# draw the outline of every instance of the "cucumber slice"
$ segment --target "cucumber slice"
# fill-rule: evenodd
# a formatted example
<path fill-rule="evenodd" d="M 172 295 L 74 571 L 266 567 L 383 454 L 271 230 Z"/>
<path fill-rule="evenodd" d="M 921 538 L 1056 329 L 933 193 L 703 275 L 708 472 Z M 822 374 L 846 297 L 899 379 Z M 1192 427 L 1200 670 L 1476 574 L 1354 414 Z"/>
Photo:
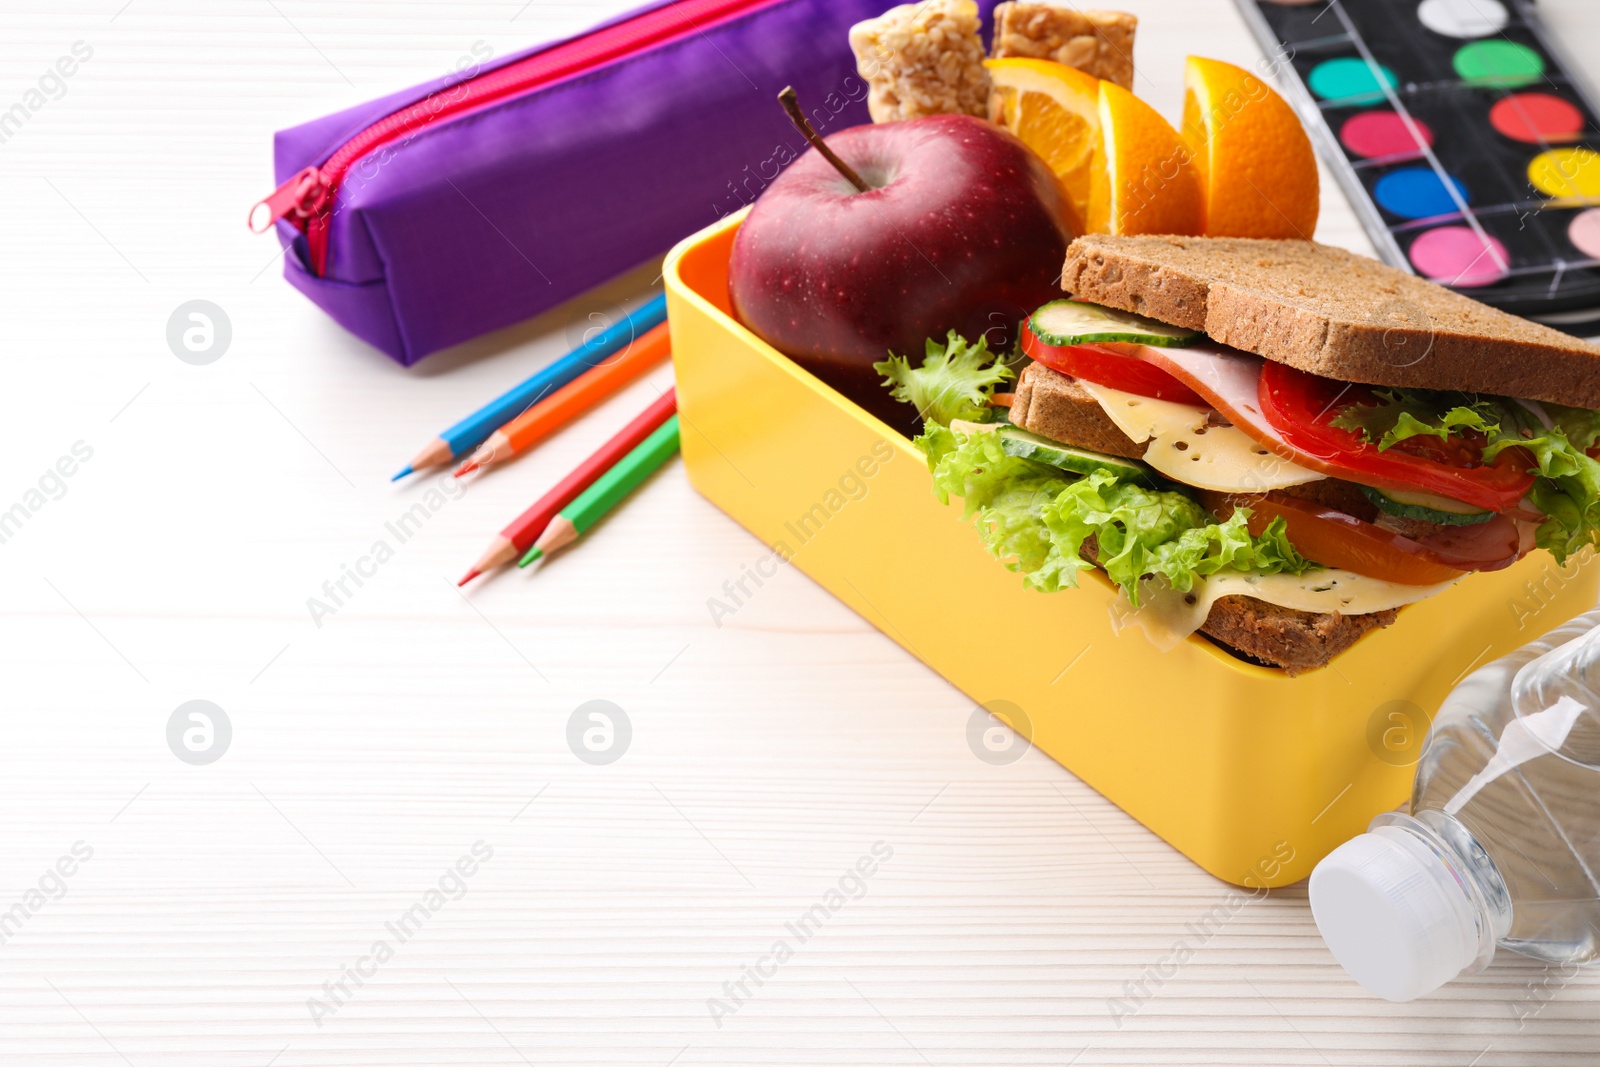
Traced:
<path fill-rule="evenodd" d="M 1480 509 L 1472 505 L 1446 497 L 1424 492 L 1381 490 L 1362 485 L 1362 490 L 1372 503 L 1386 513 L 1400 517 L 1453 526 L 1473 525 L 1489 521 L 1497 513 Z"/>
<path fill-rule="evenodd" d="M 1145 483 L 1151 483 L 1150 470 L 1142 464 L 1124 458 L 1099 453 L 1062 444 L 1007 423 L 998 429 L 1003 449 L 1008 455 L 1035 461 L 1077 474 L 1088 474 L 1101 469 L 1109 470 L 1120 477 Z"/>
<path fill-rule="evenodd" d="M 1159 347 L 1182 347 L 1199 340 L 1202 334 L 1167 325 L 1132 313 L 1106 308 L 1099 305 L 1068 300 L 1058 300 L 1047 304 L 1035 311 L 1029 320 L 1029 327 L 1039 339 L 1054 347 L 1093 343 L 1136 343 Z"/>

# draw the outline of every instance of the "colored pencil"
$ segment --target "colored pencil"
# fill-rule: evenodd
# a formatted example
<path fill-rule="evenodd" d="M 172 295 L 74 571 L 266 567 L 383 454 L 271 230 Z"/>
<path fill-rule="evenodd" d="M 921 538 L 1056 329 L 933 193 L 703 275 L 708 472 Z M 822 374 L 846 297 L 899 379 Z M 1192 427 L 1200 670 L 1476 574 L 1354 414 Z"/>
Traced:
<path fill-rule="evenodd" d="M 675 389 L 670 389 L 535 503 L 509 524 L 491 543 L 481 558 L 458 584 L 464 585 L 481 574 L 514 561 L 531 547 L 558 513 L 637 447 L 676 412 Z"/>
<path fill-rule="evenodd" d="M 662 322 L 605 362 L 591 368 L 569 383 L 543 399 L 499 429 L 456 471 L 456 477 L 505 461 L 536 446 L 569 422 L 634 381 L 670 356 L 668 324 Z"/>
<path fill-rule="evenodd" d="M 391 479 L 396 481 L 416 471 L 446 463 L 469 453 L 489 438 L 494 432 L 538 401 L 629 344 L 638 336 L 666 320 L 665 295 L 658 295 L 614 324 L 440 434 L 418 453 L 408 466 Z"/>
<path fill-rule="evenodd" d="M 676 452 L 680 444 L 678 415 L 674 414 L 645 440 L 558 514 L 519 562 L 519 566 L 526 566 L 567 546 L 583 534 Z"/>

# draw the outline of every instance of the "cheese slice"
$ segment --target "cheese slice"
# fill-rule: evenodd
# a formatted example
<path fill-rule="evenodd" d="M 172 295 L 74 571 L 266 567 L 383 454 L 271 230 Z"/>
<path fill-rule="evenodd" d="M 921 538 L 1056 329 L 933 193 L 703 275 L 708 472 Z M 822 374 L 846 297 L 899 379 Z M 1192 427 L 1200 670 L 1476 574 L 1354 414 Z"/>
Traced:
<path fill-rule="evenodd" d="M 1206 426 L 1212 408 L 1158 399 L 1120 391 L 1080 378 L 1074 380 L 1097 401 L 1111 421 L 1134 442 L 1141 443 L 1164 433 L 1188 431 Z"/>
<path fill-rule="evenodd" d="M 1146 579 L 1140 586 L 1140 606 L 1134 609 L 1121 597 L 1112 605 L 1113 629 L 1119 632 L 1126 626 L 1138 627 L 1161 651 L 1170 650 L 1202 627 L 1215 601 L 1230 595 L 1247 596 L 1286 608 L 1317 613 L 1370 614 L 1414 603 L 1443 591 L 1460 579 L 1429 586 L 1406 585 L 1380 580 L 1338 568 L 1317 568 L 1298 576 L 1290 574 L 1262 575 L 1225 570 L 1197 581 L 1189 594 L 1174 590 L 1163 580 Z"/>
<path fill-rule="evenodd" d="M 1263 493 L 1270 490 L 1324 479 L 1328 476 L 1304 468 L 1270 452 L 1235 426 L 1208 426 L 1213 409 L 1141 396 L 1078 379 L 1114 424 L 1136 443 L 1150 442 L 1142 459 L 1165 476 L 1198 488 L 1227 492 Z"/>

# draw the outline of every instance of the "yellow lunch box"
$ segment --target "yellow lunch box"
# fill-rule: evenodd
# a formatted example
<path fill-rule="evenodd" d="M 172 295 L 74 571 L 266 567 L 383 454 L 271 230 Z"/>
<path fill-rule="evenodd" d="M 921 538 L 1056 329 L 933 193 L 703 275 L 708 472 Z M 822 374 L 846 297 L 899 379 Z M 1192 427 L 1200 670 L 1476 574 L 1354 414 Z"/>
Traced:
<path fill-rule="evenodd" d="M 1198 635 L 1162 654 L 1136 630 L 1112 630 L 1116 590 L 1097 570 L 1083 574 L 1080 588 L 1049 595 L 1032 592 L 988 553 L 958 507 L 937 501 L 924 459 L 909 441 L 741 327 L 729 310 L 727 263 L 742 212 L 709 227 L 672 250 L 665 271 L 684 459 L 691 482 L 704 496 L 975 701 L 992 709 L 1036 745 L 1209 872 L 1236 885 L 1274 887 L 1304 879 L 1324 855 L 1406 800 L 1429 717 L 1462 676 L 1596 605 L 1600 583 L 1592 552 L 1562 568 L 1541 551 L 1502 572 L 1474 574 L 1439 595 L 1402 609 L 1394 625 L 1366 635 L 1328 667 L 1295 677 L 1237 659 Z M 992 618 L 1007 637 L 1005 661 L 971 646 L 972 627 L 952 622 L 979 614 Z"/>

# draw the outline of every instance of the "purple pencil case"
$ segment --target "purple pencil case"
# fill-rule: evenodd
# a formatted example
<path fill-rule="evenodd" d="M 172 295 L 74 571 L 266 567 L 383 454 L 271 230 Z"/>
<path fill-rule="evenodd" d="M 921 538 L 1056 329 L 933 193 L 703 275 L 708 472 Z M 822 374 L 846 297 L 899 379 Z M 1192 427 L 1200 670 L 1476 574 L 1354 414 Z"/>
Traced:
<path fill-rule="evenodd" d="M 775 99 L 791 83 L 823 135 L 867 121 L 866 85 L 857 73 L 846 36 L 850 25 L 883 12 L 889 0 L 679 0 L 653 3 L 571 39 L 541 46 L 290 129 L 275 135 L 276 191 L 251 212 L 252 228 L 274 227 L 285 248 L 285 277 L 351 332 L 407 366 L 442 348 L 538 314 L 665 251 L 679 240 L 751 201 L 806 146 Z"/>

